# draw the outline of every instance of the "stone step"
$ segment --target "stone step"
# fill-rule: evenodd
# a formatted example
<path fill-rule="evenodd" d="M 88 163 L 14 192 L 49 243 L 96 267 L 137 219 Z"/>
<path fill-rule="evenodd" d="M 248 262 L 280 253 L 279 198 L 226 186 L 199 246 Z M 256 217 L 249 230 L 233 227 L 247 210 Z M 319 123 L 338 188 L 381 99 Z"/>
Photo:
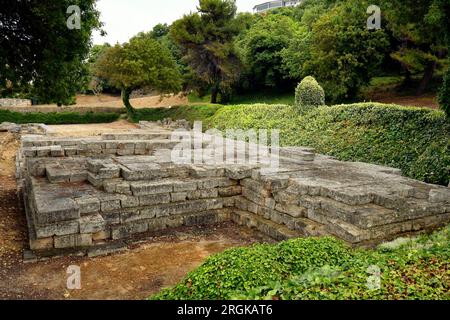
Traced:
<path fill-rule="evenodd" d="M 104 140 L 127 140 L 131 141 L 142 140 L 161 140 L 170 139 L 171 135 L 171 132 L 165 131 L 153 131 L 155 132 L 125 133 L 118 133 L 120 134 L 112 133 L 106 133 L 101 135 L 101 139 Z"/>
<path fill-rule="evenodd" d="M 292 230 L 286 227 L 287 226 L 280 225 L 274 222 L 255 215 L 249 212 L 238 210 L 233 210 L 231 215 L 232 221 L 242 226 L 247 226 L 247 227 L 256 229 L 269 236 L 279 241 L 295 238 L 303 237 L 305 235 L 299 230 Z"/>

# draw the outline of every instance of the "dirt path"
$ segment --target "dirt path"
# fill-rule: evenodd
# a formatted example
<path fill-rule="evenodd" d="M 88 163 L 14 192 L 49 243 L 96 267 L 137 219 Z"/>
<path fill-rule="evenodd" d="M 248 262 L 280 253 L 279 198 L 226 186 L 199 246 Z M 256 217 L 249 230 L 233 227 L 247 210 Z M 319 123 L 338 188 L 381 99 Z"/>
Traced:
<path fill-rule="evenodd" d="M 138 128 L 138 125 L 129 122 L 125 120 L 120 120 L 115 122 L 106 124 L 91 124 L 69 125 L 50 125 L 48 126 L 52 134 L 59 136 L 90 136 L 101 135 L 102 133 L 115 132 L 119 133 L 121 132 L 125 132 L 129 130 Z"/>
<path fill-rule="evenodd" d="M 14 176 L 14 156 L 18 146 L 17 140 L 9 133 L 0 133 L 0 285 L 0 299 L 144 299 L 153 294 L 158 292 L 164 287 L 174 285 L 209 256 L 231 247 L 246 246 L 256 242 L 271 241 L 267 237 L 230 223 L 226 223 L 206 228 L 199 227 L 174 229 L 167 233 L 154 235 L 125 252 L 109 256 L 93 258 L 79 257 L 63 257 L 35 263 L 24 263 L 22 259 L 23 251 L 27 244 L 26 220 L 16 195 L 16 184 Z M 73 135 L 97 134 L 112 130 L 126 130 L 135 126 L 126 122 L 119 122 L 105 125 L 51 126 L 60 135 L 68 134 Z M 81 290 L 68 290 L 66 286 L 67 280 L 67 268 L 72 265 L 80 266 L 81 272 Z"/>

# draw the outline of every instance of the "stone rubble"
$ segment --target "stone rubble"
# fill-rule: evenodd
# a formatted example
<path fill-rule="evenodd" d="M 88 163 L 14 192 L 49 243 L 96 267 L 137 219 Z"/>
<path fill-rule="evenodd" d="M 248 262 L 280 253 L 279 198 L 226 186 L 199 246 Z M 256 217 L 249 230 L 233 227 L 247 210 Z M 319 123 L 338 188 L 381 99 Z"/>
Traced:
<path fill-rule="evenodd" d="M 154 123 L 141 123 L 141 129 L 121 134 L 113 133 L 95 137 L 67 138 L 36 135 L 23 135 L 17 158 L 17 178 L 25 206 L 29 229 L 30 248 L 35 254 L 52 255 L 75 251 L 92 256 L 110 252 L 117 243 L 134 235 L 183 226 L 205 225 L 230 221 L 256 229 L 278 240 L 300 237 L 333 235 L 355 246 L 375 244 L 407 234 L 433 229 L 450 222 L 450 189 L 417 181 L 401 176 L 400 170 L 364 163 L 338 161 L 330 157 L 317 154 L 310 148 L 280 148 L 280 168 L 278 172 L 265 172 L 261 166 L 231 164 L 214 166 L 208 165 L 173 164 L 168 156 L 176 143 L 170 140 L 171 130 Z"/>

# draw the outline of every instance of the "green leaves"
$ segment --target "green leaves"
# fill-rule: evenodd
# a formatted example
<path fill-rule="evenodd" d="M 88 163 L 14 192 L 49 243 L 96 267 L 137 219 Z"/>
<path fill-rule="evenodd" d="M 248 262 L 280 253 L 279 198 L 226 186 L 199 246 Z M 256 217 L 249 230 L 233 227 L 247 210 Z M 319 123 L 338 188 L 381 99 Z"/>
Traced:
<path fill-rule="evenodd" d="M 202 266 L 189 274 L 179 285 L 166 290 L 151 298 L 156 299 L 234 299 L 267 300 L 362 299 L 450 299 L 450 248 L 450 226 L 431 235 L 424 235 L 411 240 L 400 246 L 389 250 L 383 249 L 369 250 L 349 248 L 341 242 L 332 238 L 309 238 L 292 240 L 273 245 L 257 245 L 247 248 L 232 249 L 211 257 Z M 375 266 L 380 270 L 380 287 L 368 288 L 369 277 L 374 275 L 368 271 Z"/>

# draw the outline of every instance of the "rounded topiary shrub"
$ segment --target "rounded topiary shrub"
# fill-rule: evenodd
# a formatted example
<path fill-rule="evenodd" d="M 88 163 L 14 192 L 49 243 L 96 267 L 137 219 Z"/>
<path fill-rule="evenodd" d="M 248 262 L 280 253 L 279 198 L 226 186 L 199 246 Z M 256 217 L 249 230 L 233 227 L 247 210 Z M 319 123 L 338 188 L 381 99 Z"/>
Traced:
<path fill-rule="evenodd" d="M 300 110 L 305 111 L 320 106 L 325 105 L 325 94 L 324 90 L 315 79 L 315 78 L 311 76 L 307 76 L 300 82 L 296 89 L 295 94 L 295 102 L 296 106 L 300 108 Z"/>

